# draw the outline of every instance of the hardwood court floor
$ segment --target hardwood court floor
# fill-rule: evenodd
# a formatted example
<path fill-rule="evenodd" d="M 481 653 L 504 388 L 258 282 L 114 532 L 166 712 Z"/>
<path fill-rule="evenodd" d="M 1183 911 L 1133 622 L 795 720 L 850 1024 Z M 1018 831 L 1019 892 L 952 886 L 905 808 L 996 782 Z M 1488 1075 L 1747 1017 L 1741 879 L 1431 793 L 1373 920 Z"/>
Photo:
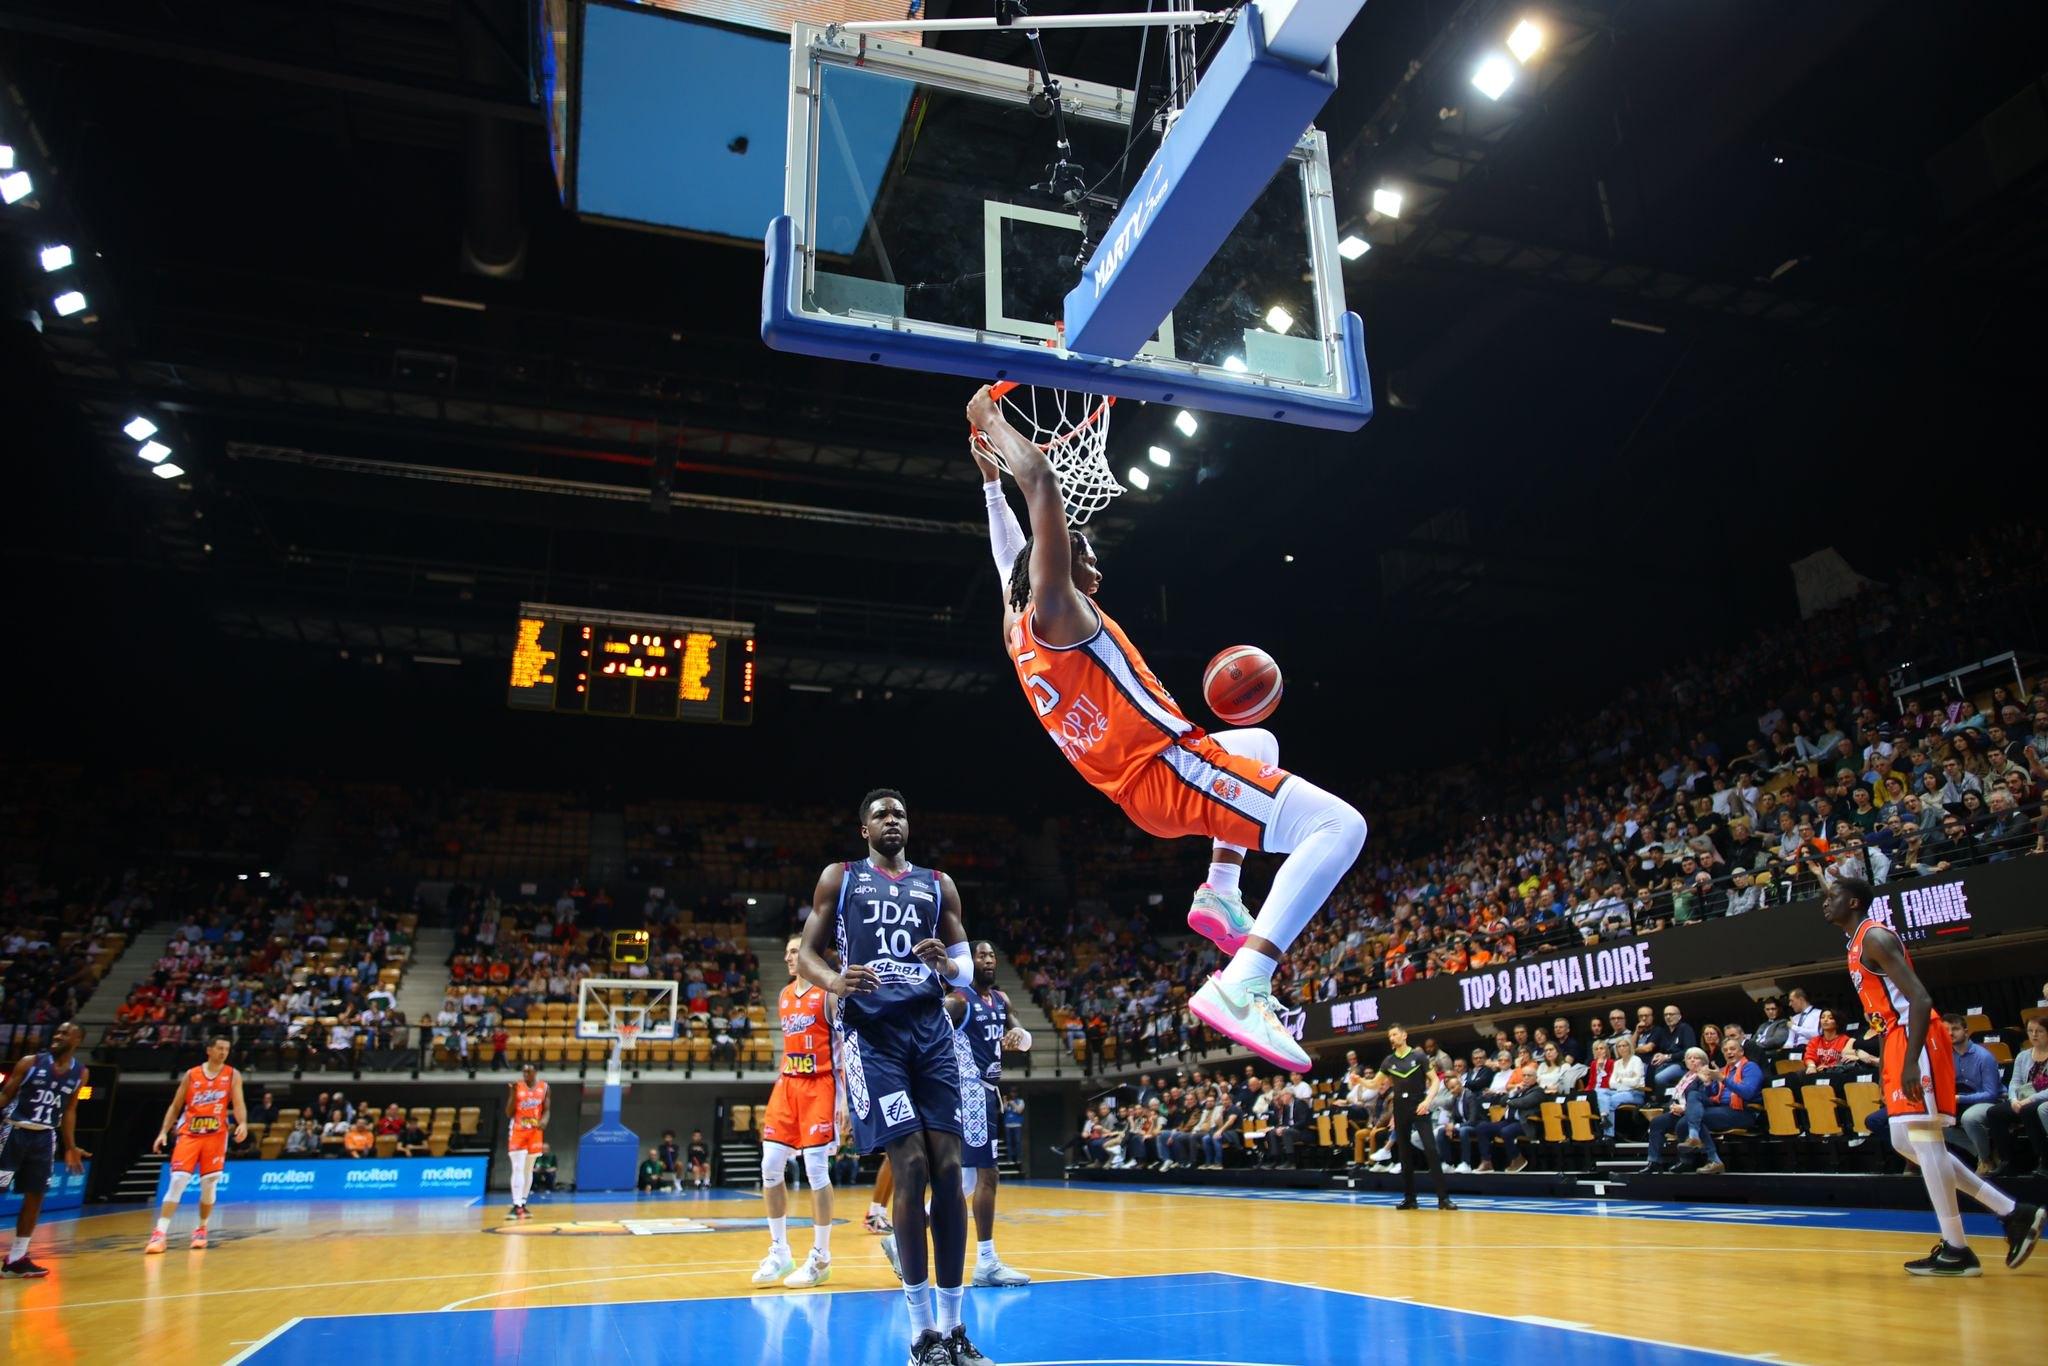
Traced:
<path fill-rule="evenodd" d="M 2048 1252 L 2010 1273 L 1990 1220 L 1970 1220 L 1985 1276 L 1961 1283 L 1915 1280 L 1897 1269 L 1935 1241 L 1926 1213 L 1469 1199 L 1461 1212 L 1395 1211 L 1388 1196 L 1316 1192 L 1189 1192 L 1042 1184 L 1006 1187 L 997 1235 L 1004 1259 L 1038 1278 L 1031 1290 L 969 1292 L 968 1329 L 997 1362 L 1260 1362 L 1527 1359 L 1530 1353 L 1568 1351 L 1580 1362 L 1698 1362 L 1711 1353 L 1827 1364 L 1936 1357 L 1987 1364 L 2040 1359 L 2039 1325 L 2048 1313 Z M 34 1254 L 54 1271 L 44 1282 L 0 1281 L 0 1324 L 10 1361 L 108 1363 L 136 1360 L 389 1361 L 566 1360 L 736 1362 L 901 1362 L 906 1318 L 876 1239 L 848 1221 L 834 1228 L 835 1277 L 820 1293 L 752 1292 L 747 1279 L 766 1246 L 758 1199 L 716 1195 L 537 1203 L 532 1223 L 507 1227 L 502 1204 L 221 1204 L 211 1250 L 188 1252 L 189 1199 L 168 1256 L 140 1255 L 153 1212 L 134 1208 L 44 1224 Z M 842 1195 L 841 1221 L 864 1210 L 865 1190 Z M 810 1233 L 793 1218 L 790 1241 L 801 1257 Z M 1646 1333 L 1684 1351 L 1637 1343 Z"/>

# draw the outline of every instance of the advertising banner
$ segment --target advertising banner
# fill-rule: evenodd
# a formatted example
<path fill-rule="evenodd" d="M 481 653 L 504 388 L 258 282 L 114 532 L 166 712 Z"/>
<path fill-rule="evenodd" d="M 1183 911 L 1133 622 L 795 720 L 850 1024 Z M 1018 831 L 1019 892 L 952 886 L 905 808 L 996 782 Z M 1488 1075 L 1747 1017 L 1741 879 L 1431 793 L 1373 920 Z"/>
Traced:
<path fill-rule="evenodd" d="M 91 1173 L 91 1159 L 86 1160 L 82 1174 L 74 1175 L 67 1171 L 60 1156 L 53 1164 L 42 1208 L 45 1213 L 77 1208 L 83 1204 Z M 9 1228 L 22 1203 L 20 1195 L 8 1185 L 0 1185 L 0 1225 Z M 5 1133 L 4 1126 L 0 1126 L 0 1133 Z"/>
<path fill-rule="evenodd" d="M 477 1199 L 483 1197 L 489 1159 L 479 1156 L 439 1158 L 327 1159 L 228 1162 L 218 1189 L 222 1199 L 235 1202 L 281 1200 L 340 1200 L 450 1198 Z M 160 1173 L 156 1199 L 163 1200 L 171 1173 L 167 1163 Z"/>
<path fill-rule="evenodd" d="M 1719 919 L 1488 966 L 1310 1006 L 1305 1034 L 1310 1043 L 1374 1029 L 1396 1021 L 1415 1027 L 1518 1008 L 1545 1009 L 1647 984 L 1675 988 L 1736 976 L 1843 961 L 1844 936 L 1821 917 L 1819 900 L 1812 898 Z M 1915 951 L 2043 926 L 2042 906 L 2048 899 L 2048 859 L 2015 859 L 1882 886 L 1870 909 Z"/>

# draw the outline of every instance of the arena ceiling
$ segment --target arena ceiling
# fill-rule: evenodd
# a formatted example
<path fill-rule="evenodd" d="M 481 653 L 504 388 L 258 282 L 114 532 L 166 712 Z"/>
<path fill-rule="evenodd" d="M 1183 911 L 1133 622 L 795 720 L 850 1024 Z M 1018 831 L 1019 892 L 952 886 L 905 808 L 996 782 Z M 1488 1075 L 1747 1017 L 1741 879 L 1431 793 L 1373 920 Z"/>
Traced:
<path fill-rule="evenodd" d="M 14 578 L 53 571 L 93 612 L 179 622 L 245 659 L 229 642 L 502 661 L 515 602 L 534 597 L 759 620 L 772 684 L 973 692 L 1001 682 L 992 636 L 995 584 L 960 430 L 966 384 L 772 354 L 758 342 L 759 251 L 577 221 L 558 201 L 531 84 L 522 0 L 0 0 L 9 135 L 39 146 L 41 219 L 5 215 L 24 308 L 43 290 L 27 247 L 55 225 L 90 246 L 95 326 L 9 327 L 10 404 L 36 436 Z M 1814 0 L 1798 5 L 1371 0 L 1340 50 L 1341 89 L 1325 115 L 1347 220 L 1390 177 L 1417 189 L 1409 211 L 1346 279 L 1366 325 L 1380 415 L 1356 436 L 1212 420 L 1169 480 L 1102 519 L 1107 601 L 1173 664 L 1252 638 L 1351 697 L 1389 702 L 1415 662 L 1452 681 L 1510 655 L 1535 691 L 1583 663 L 1586 628 L 1653 653 L 1788 606 L 1787 561 L 1898 509 L 1854 484 L 1860 473 L 1892 490 L 1943 443 L 1990 441 L 2037 376 L 2044 206 L 2041 6 Z M 1532 12 L 1556 44 L 1541 82 L 1490 111 L 1468 81 L 1477 51 Z M 1063 73 L 1129 83 L 1133 48 L 1125 35 L 1051 37 Z M 167 416 L 187 478 L 151 479 L 116 429 L 140 408 Z M 1016 35 L 975 35 L 947 44 L 1020 62 Z"/>

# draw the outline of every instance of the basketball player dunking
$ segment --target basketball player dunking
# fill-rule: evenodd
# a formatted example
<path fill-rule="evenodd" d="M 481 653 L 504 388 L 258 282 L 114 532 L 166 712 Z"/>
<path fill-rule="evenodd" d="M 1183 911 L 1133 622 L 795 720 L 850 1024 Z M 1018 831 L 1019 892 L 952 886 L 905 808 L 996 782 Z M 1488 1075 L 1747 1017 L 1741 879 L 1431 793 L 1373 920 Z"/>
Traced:
<path fill-rule="evenodd" d="M 785 947 L 785 964 L 793 980 L 778 993 L 777 1012 L 784 1043 L 779 1077 L 773 1089 L 762 1126 L 762 1177 L 772 1245 L 751 1279 L 757 1287 L 780 1281 L 791 1289 L 812 1288 L 829 1280 L 831 1267 L 830 1236 L 833 1214 L 829 1164 L 838 1135 L 828 994 L 804 977 L 799 960 L 800 936 L 791 936 Z M 812 1247 L 803 1266 L 794 1268 L 787 1236 L 787 1172 L 790 1161 L 801 1153 L 812 1194 Z"/>
<path fill-rule="evenodd" d="M 1866 916 L 1875 889 L 1866 881 L 1837 877 L 1823 898 L 1822 915 L 1848 936 L 1848 970 L 1869 1024 L 1884 1031 L 1880 1081 L 1894 1148 L 1919 1168 L 1940 1225 L 1942 1240 L 1927 1257 L 1904 1264 L 1911 1275 L 1970 1278 L 1981 1274 L 1980 1262 L 1968 1246 L 1957 1204 L 1957 1192 L 1969 1195 L 2001 1219 L 2008 1246 L 2006 1266 L 2017 1269 L 2031 1253 L 2048 1218 L 2040 1207 L 2020 1204 L 1981 1177 L 1946 1147 L 1942 1130 L 1956 1123 L 1954 1060 L 1945 1030 L 1898 936 L 1880 920 Z M 1925 1046 L 1930 1034 L 1938 1041 L 1931 1050 Z"/>
<path fill-rule="evenodd" d="M 510 1205 L 505 1218 L 519 1220 L 531 1218 L 528 1202 L 532 1185 L 534 1162 L 543 1147 L 547 1125 L 551 1117 L 551 1096 L 548 1083 L 539 1078 L 536 1067 L 528 1063 L 522 1070 L 519 1080 L 510 1085 L 508 1097 L 508 1157 L 510 1168 Z"/>
<path fill-rule="evenodd" d="M 217 1035 L 209 1041 L 206 1062 L 189 1070 L 179 1083 L 151 1151 L 162 1151 L 175 1129 L 176 1139 L 170 1163 L 171 1174 L 157 1222 L 144 1248 L 146 1255 L 166 1252 L 170 1226 L 185 1189 L 197 1175 L 200 1187 L 198 1223 L 191 1236 L 190 1247 L 195 1251 L 207 1248 L 209 1223 L 224 1165 L 228 1142 L 227 1119 L 232 1115 L 236 1143 L 247 1137 L 247 1109 L 241 1073 L 227 1063 L 233 1047 L 227 1035 Z"/>
<path fill-rule="evenodd" d="M 49 1050 L 18 1059 L 0 1086 L 0 1113 L 6 1116 L 0 1127 L 0 1195 L 12 1191 L 22 1197 L 12 1245 L 0 1267 L 0 1278 L 41 1278 L 50 1273 L 29 1257 L 29 1247 L 59 1151 L 70 1174 L 80 1174 L 87 1154 L 75 1142 L 75 1101 L 89 1074 L 75 1055 L 85 1031 L 68 1020 L 53 1031 Z"/>
<path fill-rule="evenodd" d="M 987 1360 L 968 1340 L 960 1320 L 967 1219 L 961 1191 L 962 1096 L 972 1077 L 963 1077 L 942 1000 L 948 988 L 967 986 L 974 979 L 957 889 L 949 875 L 912 865 L 905 856 L 909 826 L 906 803 L 898 792 L 881 788 L 866 795 L 859 808 L 860 830 L 869 852 L 863 861 L 831 864 L 822 873 L 800 938 L 799 971 L 839 999 L 840 1069 L 858 1148 L 864 1153 L 886 1151 L 896 1178 L 894 1221 L 912 1335 L 910 1366 L 985 1366 Z M 923 1196 L 931 1188 L 929 1261 Z M 836 939 L 839 972 L 825 960 Z"/>
<path fill-rule="evenodd" d="M 1093 547 L 1066 523 L 1057 478 L 1040 450 L 1011 426 L 986 387 L 968 404 L 968 422 L 996 447 L 1025 496 L 1033 536 L 1018 536 L 999 487 L 987 495 L 998 569 L 1008 577 L 1002 636 L 1024 692 L 1047 733 L 1085 780 L 1120 806 L 1136 825 L 1161 839 L 1200 835 L 1214 843 L 1208 881 L 1196 893 L 1187 922 L 1232 957 L 1222 973 L 1212 977 L 1189 1002 L 1195 1016 L 1278 1067 L 1306 1073 L 1312 1063 L 1272 1008 L 1271 978 L 1283 954 L 1354 862 L 1366 837 L 1366 822 L 1352 806 L 1278 766 L 1278 740 L 1262 728 L 1208 734 L 1190 722 L 1117 624 L 1092 601 L 1102 582 Z M 1237 893 L 1241 866 L 1248 849 L 1286 855 L 1255 921 Z"/>

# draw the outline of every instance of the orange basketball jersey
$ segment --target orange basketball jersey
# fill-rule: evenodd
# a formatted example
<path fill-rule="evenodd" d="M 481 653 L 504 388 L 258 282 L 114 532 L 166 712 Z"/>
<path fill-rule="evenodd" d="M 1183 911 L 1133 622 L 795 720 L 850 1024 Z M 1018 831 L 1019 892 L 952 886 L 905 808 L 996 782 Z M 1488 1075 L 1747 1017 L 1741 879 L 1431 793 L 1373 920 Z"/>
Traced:
<path fill-rule="evenodd" d="M 208 1077 L 203 1064 L 194 1067 L 187 1073 L 187 1096 L 177 1130 L 179 1134 L 204 1135 L 221 1133 L 228 1114 L 235 1072 L 233 1066 L 223 1066 L 218 1075 Z"/>
<path fill-rule="evenodd" d="M 778 995 L 777 1010 L 784 1043 L 781 1072 L 785 1076 L 829 1075 L 833 1069 L 827 993 L 819 986 L 809 986 L 800 991 L 795 981 L 784 987 Z"/>
<path fill-rule="evenodd" d="M 1155 757 L 1180 738 L 1199 733 L 1114 620 L 1095 606 L 1100 628 L 1085 641 L 1066 647 L 1047 646 L 1035 636 L 1035 604 L 1018 619 L 1007 643 L 1021 686 L 1046 732 L 1087 782 L 1115 801 Z"/>
<path fill-rule="evenodd" d="M 1909 1010 L 1909 1002 L 1888 977 L 1863 962 L 1861 948 L 1868 930 L 1880 921 L 1867 918 L 1857 929 L 1850 942 L 1847 959 L 1848 969 L 1866 1020 L 1873 1027 L 1889 1032 L 1905 1028 Z M 1929 1040 L 1942 1040 L 1942 1022 L 1938 1014 L 1930 1012 Z M 1911 959 L 1901 944 L 1900 952 L 1910 967 Z"/>
<path fill-rule="evenodd" d="M 546 1104 L 549 1084 L 537 1078 L 536 1084 L 529 1088 L 522 1082 L 514 1082 L 514 1100 L 512 1123 L 516 1128 L 521 1121 L 536 1122 L 540 1119 Z"/>

